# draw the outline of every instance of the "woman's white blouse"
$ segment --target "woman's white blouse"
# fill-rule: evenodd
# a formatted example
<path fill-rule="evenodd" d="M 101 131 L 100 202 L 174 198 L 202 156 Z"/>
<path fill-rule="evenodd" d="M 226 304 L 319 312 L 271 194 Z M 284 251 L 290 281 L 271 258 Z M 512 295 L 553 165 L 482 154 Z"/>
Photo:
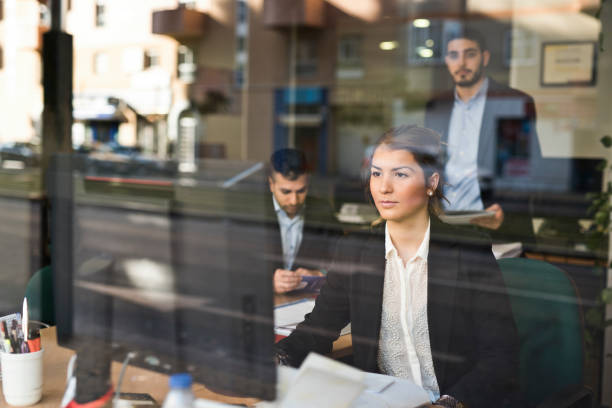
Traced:
<path fill-rule="evenodd" d="M 433 401 L 439 398 L 439 388 L 434 370 L 429 337 L 427 314 L 427 259 L 429 247 L 430 229 L 428 225 L 427 231 L 419 248 L 413 257 L 404 265 L 390 238 L 388 228 L 385 229 L 385 246 L 386 266 L 385 270 L 381 328 L 379 340 L 378 365 L 382 373 L 411 380 L 429 392 Z"/>

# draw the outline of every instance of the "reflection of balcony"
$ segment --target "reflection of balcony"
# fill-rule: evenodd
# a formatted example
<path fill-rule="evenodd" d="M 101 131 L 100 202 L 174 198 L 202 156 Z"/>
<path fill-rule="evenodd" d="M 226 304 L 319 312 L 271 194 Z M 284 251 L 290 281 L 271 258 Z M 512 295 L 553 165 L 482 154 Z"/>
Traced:
<path fill-rule="evenodd" d="M 206 14 L 197 10 L 184 7 L 180 7 L 176 9 L 155 11 L 152 13 L 152 33 L 157 34 L 166 35 L 174 38 L 178 40 L 183 39 L 187 39 L 202 36 L 205 28 L 207 16 Z"/>
<path fill-rule="evenodd" d="M 198 67 L 195 76 L 195 80 L 191 85 L 189 91 L 190 98 L 198 107 L 201 111 L 214 112 L 222 111 L 229 112 L 233 112 L 238 107 L 233 105 L 234 99 L 233 71 L 228 69 L 213 68 L 207 67 Z"/>
<path fill-rule="evenodd" d="M 294 25 L 308 27 L 322 27 L 324 23 L 324 8 L 325 4 L 324 0 L 294 0 L 290 1 L 284 0 L 264 0 L 264 7 L 263 16 L 265 25 L 269 27 L 288 27 Z"/>

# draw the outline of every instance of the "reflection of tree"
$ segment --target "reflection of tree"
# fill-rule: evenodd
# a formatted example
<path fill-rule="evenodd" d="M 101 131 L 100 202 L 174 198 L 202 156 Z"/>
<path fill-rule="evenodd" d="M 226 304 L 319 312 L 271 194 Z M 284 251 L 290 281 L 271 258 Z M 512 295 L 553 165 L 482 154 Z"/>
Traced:
<path fill-rule="evenodd" d="M 591 193 L 587 195 L 592 204 L 588 211 L 594 216 L 593 221 L 594 227 L 587 234 L 587 242 L 590 248 L 594 249 L 598 249 L 602 243 L 607 242 L 610 231 L 610 218 L 612 208 L 610 204 L 612 193 L 612 182 L 608 181 L 603 189 L 601 193 Z M 595 345 L 596 339 L 602 334 L 606 327 L 612 326 L 612 319 L 605 319 L 606 305 L 612 304 L 612 288 L 603 288 L 597 300 L 597 306 L 588 310 L 585 315 L 586 331 L 585 336 L 585 340 L 589 346 Z M 607 149 L 612 147 L 612 136 L 606 135 L 601 140 L 602 145 Z M 612 166 L 609 166 L 608 161 L 603 161 L 599 169 L 603 172 L 612 170 Z M 612 263 L 607 266 L 612 269 Z M 605 357 L 612 357 L 611 353 Z"/>
<path fill-rule="evenodd" d="M 602 27 L 602 29 L 599 34 L 599 38 L 600 52 L 604 52 L 604 42 L 603 25 L 603 21 L 601 21 L 601 15 L 603 10 L 604 4 L 605 4 L 607 0 L 601 0 L 600 6 L 595 14 L 595 18 L 599 19 Z"/>

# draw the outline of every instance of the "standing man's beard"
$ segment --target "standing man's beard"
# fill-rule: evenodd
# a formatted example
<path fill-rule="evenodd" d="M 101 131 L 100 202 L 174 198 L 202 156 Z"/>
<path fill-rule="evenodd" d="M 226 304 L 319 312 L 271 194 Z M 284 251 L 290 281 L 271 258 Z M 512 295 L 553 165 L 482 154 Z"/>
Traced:
<path fill-rule="evenodd" d="M 468 87 L 468 88 L 476 84 L 481 78 L 483 74 L 484 66 L 485 65 L 481 63 L 477 71 L 476 71 L 471 79 L 461 80 L 455 82 L 455 85 L 461 87 Z M 458 70 L 465 70 L 465 68 L 461 68 Z"/>

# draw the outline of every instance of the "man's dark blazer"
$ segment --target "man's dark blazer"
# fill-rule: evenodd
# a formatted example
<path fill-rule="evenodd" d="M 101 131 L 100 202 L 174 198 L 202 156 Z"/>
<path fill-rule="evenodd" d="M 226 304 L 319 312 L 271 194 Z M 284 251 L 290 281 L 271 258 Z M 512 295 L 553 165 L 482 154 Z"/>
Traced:
<path fill-rule="evenodd" d="M 479 181 L 482 198 L 485 208 L 494 203 L 491 193 L 492 189 L 492 178 L 495 174 L 497 164 L 498 120 L 503 119 L 514 119 L 525 121 L 523 128 L 529 129 L 532 148 L 530 153 L 532 161 L 537 162 L 542 160 L 542 156 L 536 129 L 536 112 L 534 100 L 531 96 L 519 90 L 501 84 L 490 78 L 488 87 L 479 136 L 477 162 L 479 173 L 483 170 L 492 177 L 479 177 Z M 454 90 L 438 96 L 427 103 L 425 114 L 425 127 L 430 128 L 441 134 L 443 143 L 448 143 L 449 125 L 454 103 Z M 530 221 L 527 217 L 522 217 L 523 224 L 518 229 L 516 225 L 512 226 L 514 231 L 528 231 L 527 240 L 533 239 L 533 231 Z M 529 209 L 528 200 L 521 202 L 512 202 L 515 212 L 527 213 Z M 501 238 L 512 233 L 508 229 L 510 222 L 504 222 L 501 228 L 492 237 Z M 507 214 L 508 209 L 501 206 Z M 512 222 L 516 222 L 515 218 Z"/>
<path fill-rule="evenodd" d="M 292 271 L 300 267 L 317 270 L 328 269 L 330 264 L 333 248 L 338 238 L 333 227 L 334 223 L 333 210 L 329 204 L 321 199 L 307 196 L 303 210 L 304 224 L 302 235 L 302 240 L 293 264 Z M 269 252 L 274 270 L 278 268 L 284 268 L 284 263 L 280 228 L 278 222 L 272 199 L 272 193 L 266 203 L 267 218 L 267 239 L 269 243 Z"/>
<path fill-rule="evenodd" d="M 518 338 L 503 280 L 490 246 L 472 232 L 445 235 L 447 230 L 436 218 L 432 217 L 428 264 L 428 325 L 435 373 L 441 393 L 453 396 L 471 408 L 501 406 L 504 399 L 514 394 L 518 369 Z M 288 355 L 292 365 L 299 365 L 311 350 L 325 355 L 331 351 L 333 342 L 347 323 L 351 321 L 354 365 L 364 371 L 378 372 L 377 358 L 382 308 L 385 263 L 384 234 L 379 233 L 368 236 L 346 237 L 340 240 L 333 264 L 313 310 L 290 336 L 278 343 L 277 347 Z"/>

